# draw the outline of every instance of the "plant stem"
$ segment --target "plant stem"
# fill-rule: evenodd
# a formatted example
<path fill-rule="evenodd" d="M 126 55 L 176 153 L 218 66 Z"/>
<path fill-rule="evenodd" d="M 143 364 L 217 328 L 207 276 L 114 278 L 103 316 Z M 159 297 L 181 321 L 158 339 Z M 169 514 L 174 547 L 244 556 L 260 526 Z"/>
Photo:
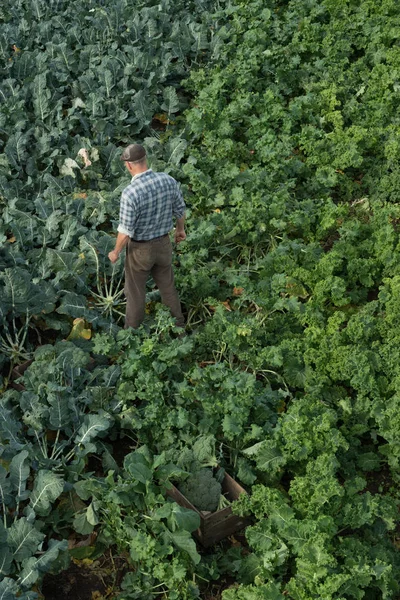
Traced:
<path fill-rule="evenodd" d="M 58 443 L 60 433 L 60 429 L 58 429 L 54 445 L 52 453 L 50 459 L 52 460 L 56 450 Z"/>

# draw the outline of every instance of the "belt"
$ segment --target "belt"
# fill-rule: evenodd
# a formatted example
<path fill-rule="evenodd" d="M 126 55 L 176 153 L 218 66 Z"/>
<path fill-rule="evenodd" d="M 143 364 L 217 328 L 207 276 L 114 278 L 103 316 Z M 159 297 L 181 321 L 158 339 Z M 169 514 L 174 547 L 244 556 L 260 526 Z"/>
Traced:
<path fill-rule="evenodd" d="M 168 233 L 164 234 L 164 235 L 153 238 L 152 238 L 145 240 L 137 240 L 133 238 L 130 238 L 131 241 L 138 243 L 144 243 L 152 241 L 154 241 L 162 239 L 166 237 L 168 237 Z"/>

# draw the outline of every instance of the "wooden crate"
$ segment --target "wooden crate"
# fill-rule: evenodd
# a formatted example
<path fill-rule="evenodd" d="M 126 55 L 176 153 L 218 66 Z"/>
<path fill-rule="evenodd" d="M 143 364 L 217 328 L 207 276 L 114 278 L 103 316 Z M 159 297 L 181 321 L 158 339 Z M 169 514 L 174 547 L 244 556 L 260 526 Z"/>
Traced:
<path fill-rule="evenodd" d="M 26 390 L 24 385 L 20 383 L 16 383 L 15 379 L 16 380 L 21 377 L 22 377 L 24 373 L 27 369 L 32 363 L 34 359 L 31 359 L 13 368 L 11 374 L 11 382 L 10 386 L 18 391 L 22 391 Z"/>
<path fill-rule="evenodd" d="M 200 519 L 200 526 L 193 534 L 204 547 L 208 547 L 228 536 L 244 528 L 250 523 L 249 519 L 242 517 L 233 514 L 231 507 L 227 507 L 212 513 L 205 513 L 194 507 L 188 499 L 174 486 L 166 493 L 181 506 L 191 509 L 199 515 Z M 229 501 L 233 501 L 237 499 L 239 495 L 247 492 L 234 479 L 226 473 L 222 485 L 222 491 Z"/>

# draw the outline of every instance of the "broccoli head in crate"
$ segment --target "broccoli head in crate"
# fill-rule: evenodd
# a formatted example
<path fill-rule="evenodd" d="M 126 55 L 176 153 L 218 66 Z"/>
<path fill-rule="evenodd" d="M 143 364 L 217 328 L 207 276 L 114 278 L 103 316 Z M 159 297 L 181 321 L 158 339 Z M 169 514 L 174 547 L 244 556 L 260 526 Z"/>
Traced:
<path fill-rule="evenodd" d="M 202 468 L 189 476 L 187 480 L 180 484 L 179 490 L 198 510 L 214 512 L 219 506 L 221 495 L 221 485 L 213 475 L 212 469 L 208 468 Z"/>

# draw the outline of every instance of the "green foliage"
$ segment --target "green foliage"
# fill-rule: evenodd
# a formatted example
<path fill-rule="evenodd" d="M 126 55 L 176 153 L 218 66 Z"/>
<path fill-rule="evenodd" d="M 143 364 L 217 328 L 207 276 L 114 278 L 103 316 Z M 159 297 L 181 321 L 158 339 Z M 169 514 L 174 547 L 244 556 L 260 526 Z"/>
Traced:
<path fill-rule="evenodd" d="M 243 514 L 253 513 L 257 518 L 257 524 L 246 529 L 246 536 L 257 558 L 258 564 L 255 580 L 259 585 L 272 576 L 289 577 L 288 583 L 282 591 L 294 598 L 324 597 L 335 599 L 339 597 L 360 598 L 364 588 L 380 590 L 382 594 L 392 594 L 399 589 L 393 569 L 397 571 L 399 567 L 394 548 L 384 536 L 384 531 L 393 527 L 392 519 L 397 510 L 395 504 L 388 498 L 374 499 L 368 492 L 360 496 L 360 489 L 352 488 L 341 492 L 342 500 L 339 505 L 323 506 L 328 501 L 322 502 L 315 514 L 307 505 L 307 512 L 297 516 L 300 507 L 294 494 L 292 506 L 286 494 L 263 486 L 254 486 L 252 497 L 242 497 L 234 507 L 234 511 Z M 310 465 L 308 485 L 316 488 L 316 481 L 324 479 L 323 464 Z M 340 504 L 342 513 L 352 514 L 350 520 L 345 523 L 338 521 L 337 516 Z M 251 598 L 251 588 L 242 588 L 243 598 L 248 590 Z M 317 493 L 322 500 L 321 494 L 322 486 Z M 374 514 L 374 505 L 378 508 Z"/>
<path fill-rule="evenodd" d="M 103 407 L 110 402 L 110 391 L 119 372 L 118 368 L 86 370 L 91 355 L 70 342 L 62 342 L 54 346 L 43 346 L 35 352 L 33 362 L 23 376 L 24 391 L 19 393 L 12 389 L 4 393 L 1 402 L 2 416 L 0 428 L 1 449 L 0 482 L 0 505 L 2 509 L 2 520 L 0 540 L 0 552 L 3 576 L 7 576 L 9 590 L 29 590 L 57 560 L 59 553 L 67 550 L 67 540 L 52 539 L 55 530 L 71 524 L 77 505 L 71 508 L 67 499 L 72 485 L 83 474 L 90 453 L 106 453 L 99 439 L 112 426 L 113 418 Z M 62 504 L 63 498 L 65 511 L 58 509 L 58 519 L 54 514 L 55 507 Z M 88 415 L 88 405 L 92 409 Z"/>
<path fill-rule="evenodd" d="M 23 450 L 14 454 L 11 460 L 2 462 L 8 467 L 0 466 L 0 501 L 2 509 L 2 522 L 0 526 L 0 554 L 1 574 L 3 581 L 3 593 L 8 597 L 15 598 L 12 594 L 29 590 L 40 577 L 51 568 L 52 563 L 56 560 L 60 552 L 66 550 L 68 542 L 52 539 L 48 541 L 48 547 L 44 552 L 42 547 L 46 536 L 42 531 L 40 517 L 45 517 L 50 513 L 51 505 L 63 492 L 64 482 L 60 476 L 49 470 L 40 470 L 36 475 L 32 467 L 32 458 L 27 450 Z M 28 478 L 33 478 L 33 489 L 28 488 Z"/>
<path fill-rule="evenodd" d="M 22 379 L 24 391 L 7 390 L 1 400 L 0 436 L 1 448 L 0 493 L 3 521 L 0 532 L 1 597 L 30 599 L 29 589 L 56 559 L 62 546 L 50 538 L 53 530 L 62 538 L 71 524 L 83 536 L 97 528 L 105 543 L 118 543 L 136 568 L 124 578 L 121 600 L 152 598 L 159 593 L 174 600 L 200 597 L 200 585 L 226 571 L 237 582 L 223 594 L 227 600 L 393 598 L 398 595 L 399 561 L 395 543 L 399 472 L 399 227 L 398 52 L 399 9 L 394 0 L 347 2 L 309 0 L 229 2 L 137 1 L 134 12 L 128 2 L 34 2 L 2 5 L 0 113 L 0 342 L 5 388 L 14 364 L 35 358 Z M 188 239 L 175 249 L 176 279 L 187 318 L 187 337 L 180 338 L 167 311 L 159 308 L 151 282 L 147 297 L 148 319 L 136 332 L 119 329 L 124 311 L 122 260 L 111 266 L 106 255 L 113 246 L 119 195 L 127 180 L 117 155 L 132 138 L 145 144 L 155 170 L 165 170 L 181 180 L 188 205 Z M 234 509 L 256 518 L 246 532 L 250 551 L 232 547 L 226 555 L 199 556 L 190 534 L 198 525 L 191 514 L 163 498 L 170 480 L 219 463 L 249 487 Z M 94 341 L 62 342 L 77 317 L 94 333 Z M 121 435 L 134 451 L 122 461 L 115 451 Z"/>
<path fill-rule="evenodd" d="M 136 3 L 134 12 L 126 1 L 103 3 L 101 7 L 90 1 L 83 9 L 79 2 L 60 2 L 51 7 L 41 0 L 25 7 L 20 1 L 15 5 L 7 0 L 0 44 L 2 84 L 0 88 L 0 170 L 1 240 L 0 263 L 2 267 L 0 321 L 13 338 L 19 329 L 11 320 L 30 318 L 30 331 L 54 329 L 67 333 L 72 318 L 85 318 L 95 329 L 112 327 L 122 317 L 124 305 L 121 279 L 122 261 L 112 267 L 106 256 L 116 240 L 110 234 L 118 214 L 118 198 L 127 181 L 119 157 L 121 146 L 138 137 L 153 151 L 154 163 L 169 163 L 169 170 L 177 168 L 188 143 L 179 134 L 162 136 L 165 126 L 188 106 L 187 96 L 181 90 L 180 83 L 190 68 L 215 49 L 208 27 L 207 8 L 213 3 L 195 1 L 188 3 L 164 1 L 160 5 L 145 1 Z"/>
<path fill-rule="evenodd" d="M 163 494 L 170 485 L 170 480 L 179 476 L 183 471 L 167 461 L 164 454 L 153 457 L 147 447 L 143 446 L 138 450 L 126 455 L 124 461 L 124 468 L 119 475 L 110 471 L 107 477 L 100 479 L 88 478 L 77 483 L 75 488 L 79 496 L 85 501 L 90 500 L 93 514 L 98 516 L 94 526 L 101 519 L 103 525 L 102 536 L 109 543 L 117 544 L 120 550 L 126 551 L 134 568 L 124 579 L 122 586 L 131 599 L 142 595 L 150 598 L 155 589 L 163 593 L 179 594 L 177 598 L 196 598 L 198 589 L 196 585 L 187 583 L 187 580 L 200 559 L 196 546 L 190 534 L 201 525 L 197 514 L 172 502 L 166 502 Z"/>

